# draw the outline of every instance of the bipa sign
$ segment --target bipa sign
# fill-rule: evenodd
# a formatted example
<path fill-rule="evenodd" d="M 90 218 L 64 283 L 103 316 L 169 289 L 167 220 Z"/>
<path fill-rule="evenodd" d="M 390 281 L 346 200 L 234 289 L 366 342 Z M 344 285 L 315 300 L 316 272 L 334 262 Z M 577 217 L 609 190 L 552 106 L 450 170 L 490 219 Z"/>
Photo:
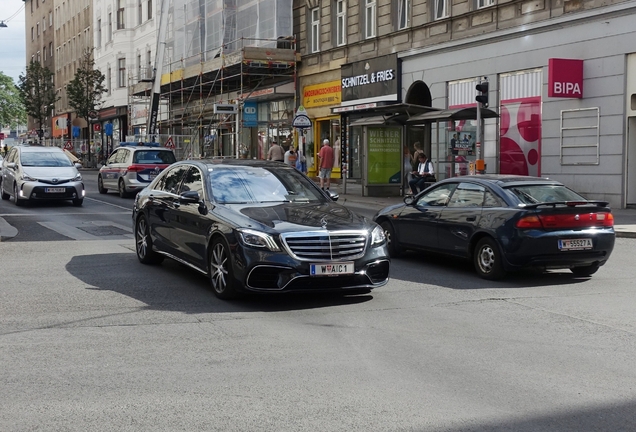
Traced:
<path fill-rule="evenodd" d="M 554 58 L 549 59 L 548 70 L 548 97 L 575 98 L 583 98 L 583 60 L 573 59 L 561 59 Z"/>

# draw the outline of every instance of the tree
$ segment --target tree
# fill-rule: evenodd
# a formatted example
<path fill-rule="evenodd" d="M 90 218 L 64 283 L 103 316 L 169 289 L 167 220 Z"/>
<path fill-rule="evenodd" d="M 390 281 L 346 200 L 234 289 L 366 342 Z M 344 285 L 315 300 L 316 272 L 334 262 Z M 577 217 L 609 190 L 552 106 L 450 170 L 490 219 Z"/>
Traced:
<path fill-rule="evenodd" d="M 60 98 L 55 94 L 53 74 L 48 67 L 43 67 L 38 61 L 32 60 L 27 67 L 25 75 L 20 75 L 18 84 L 19 94 L 27 114 L 37 122 L 40 132 L 55 103 Z"/>
<path fill-rule="evenodd" d="M 24 105 L 19 95 L 19 90 L 12 78 L 0 72 L 0 126 L 7 126 L 14 130 L 20 125 L 27 125 L 27 117 Z"/>
<path fill-rule="evenodd" d="M 93 49 L 86 49 L 79 61 L 78 68 L 74 78 L 67 86 L 67 92 L 69 104 L 74 110 L 77 116 L 86 120 L 86 124 L 89 125 L 92 112 L 95 113 L 101 104 L 101 97 L 107 90 L 103 84 L 105 77 L 100 71 L 94 68 L 95 64 L 93 56 Z M 88 148 L 88 160 L 91 160 L 90 142 Z M 87 140 L 90 137 L 86 136 Z"/>

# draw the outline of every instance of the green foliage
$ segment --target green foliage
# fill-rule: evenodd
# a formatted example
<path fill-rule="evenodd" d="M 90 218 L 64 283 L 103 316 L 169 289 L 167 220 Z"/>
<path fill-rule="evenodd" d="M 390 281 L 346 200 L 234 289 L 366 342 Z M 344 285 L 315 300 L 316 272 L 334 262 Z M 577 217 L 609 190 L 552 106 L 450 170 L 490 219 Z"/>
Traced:
<path fill-rule="evenodd" d="M 19 90 L 16 86 L 12 78 L 0 72 L 0 126 L 9 127 L 14 130 L 20 125 L 26 126 L 27 122 L 27 117 L 25 108 L 19 95 Z"/>
<path fill-rule="evenodd" d="M 81 58 L 74 78 L 67 86 L 67 92 L 69 104 L 76 113 L 77 116 L 85 119 L 89 122 L 90 113 L 97 110 L 101 104 L 101 97 L 107 90 L 103 84 L 105 77 L 100 71 L 94 68 L 93 49 L 86 49 Z"/>
<path fill-rule="evenodd" d="M 19 95 L 25 108 L 27 114 L 35 120 L 38 124 L 40 129 L 42 129 L 46 119 L 49 115 L 55 103 L 60 98 L 55 95 L 53 74 L 48 67 L 44 67 L 37 61 L 32 60 L 27 67 L 25 75 L 20 75 L 18 87 Z"/>

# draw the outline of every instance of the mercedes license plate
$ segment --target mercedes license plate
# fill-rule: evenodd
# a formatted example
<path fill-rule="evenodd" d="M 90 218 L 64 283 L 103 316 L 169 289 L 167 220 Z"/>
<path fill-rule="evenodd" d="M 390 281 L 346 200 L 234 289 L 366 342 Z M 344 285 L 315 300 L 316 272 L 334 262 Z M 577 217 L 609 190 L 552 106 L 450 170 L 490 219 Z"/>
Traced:
<path fill-rule="evenodd" d="M 48 193 L 65 193 L 66 191 L 66 189 L 64 188 L 45 188 L 45 192 Z"/>
<path fill-rule="evenodd" d="M 592 249 L 593 247 L 592 239 L 568 239 L 558 240 L 558 244 L 559 250 L 565 251 L 572 250 L 581 250 Z"/>
<path fill-rule="evenodd" d="M 330 263 L 310 264 L 310 275 L 313 276 L 338 275 L 347 274 L 354 274 L 354 262 L 340 262 L 338 263 Z"/>

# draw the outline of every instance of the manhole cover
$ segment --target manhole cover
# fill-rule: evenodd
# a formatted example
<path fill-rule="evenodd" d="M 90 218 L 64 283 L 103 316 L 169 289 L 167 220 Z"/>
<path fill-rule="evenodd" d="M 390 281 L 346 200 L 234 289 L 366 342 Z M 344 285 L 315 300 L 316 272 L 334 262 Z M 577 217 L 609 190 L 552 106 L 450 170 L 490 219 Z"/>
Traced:
<path fill-rule="evenodd" d="M 92 235 L 97 236 L 105 236 L 120 235 L 124 235 L 129 234 L 128 232 L 119 228 L 112 226 L 87 226 L 83 227 L 77 227 L 81 230 Z"/>

